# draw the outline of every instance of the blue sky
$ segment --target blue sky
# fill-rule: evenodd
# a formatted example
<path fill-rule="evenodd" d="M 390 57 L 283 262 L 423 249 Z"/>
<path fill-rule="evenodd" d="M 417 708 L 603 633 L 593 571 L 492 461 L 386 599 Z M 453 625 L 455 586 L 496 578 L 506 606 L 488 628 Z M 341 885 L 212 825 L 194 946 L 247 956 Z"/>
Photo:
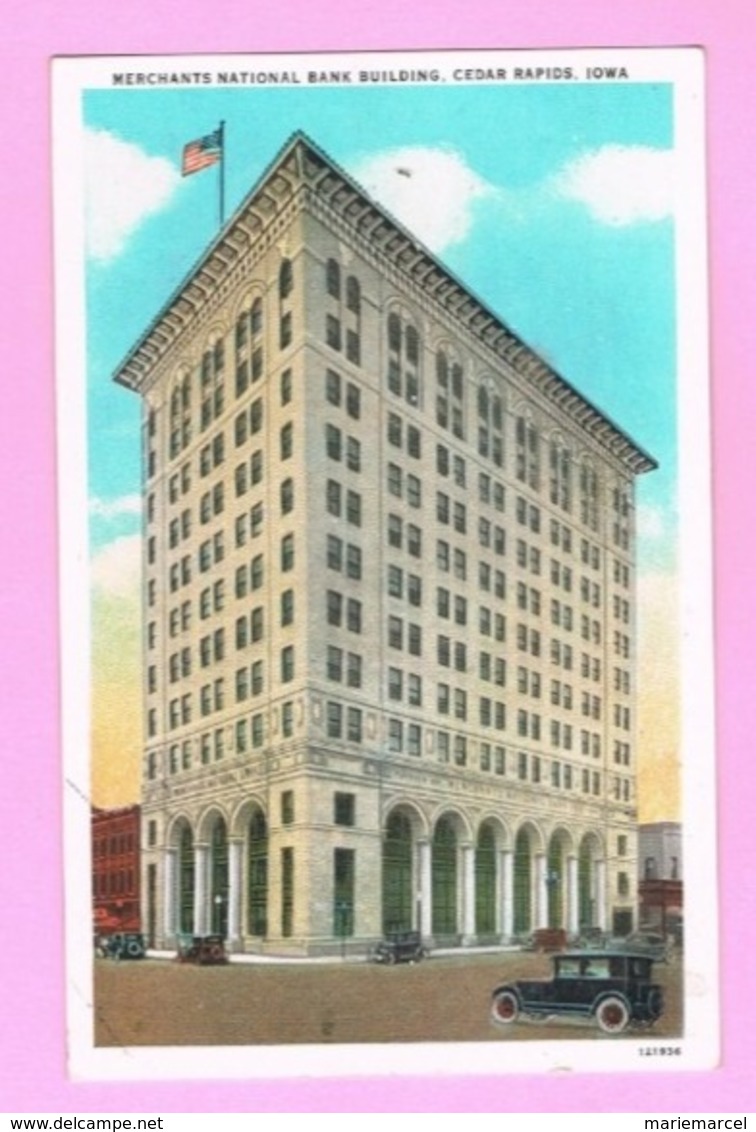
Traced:
<path fill-rule="evenodd" d="M 92 539 L 95 550 L 139 530 L 139 409 L 137 397 L 112 383 L 112 371 L 217 231 L 217 171 L 212 169 L 182 180 L 178 168 L 182 146 L 226 120 L 226 214 L 231 212 L 292 132 L 301 128 L 423 239 L 438 257 L 560 372 L 659 460 L 660 470 L 640 479 L 641 565 L 669 568 L 674 563 L 676 498 L 674 204 L 672 91 L 669 85 L 649 83 L 571 84 L 465 85 L 87 91 L 84 98 L 89 246 L 86 277 Z M 397 166 L 411 169 L 411 179 L 396 175 Z"/>

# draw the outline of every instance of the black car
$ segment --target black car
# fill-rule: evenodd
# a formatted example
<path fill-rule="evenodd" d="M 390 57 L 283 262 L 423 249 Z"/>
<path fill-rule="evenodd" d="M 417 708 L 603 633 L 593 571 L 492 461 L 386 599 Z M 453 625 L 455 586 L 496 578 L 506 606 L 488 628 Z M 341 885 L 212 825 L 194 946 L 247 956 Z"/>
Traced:
<path fill-rule="evenodd" d="M 119 960 L 124 959 L 143 959 L 146 953 L 144 934 L 128 932 L 126 933 L 115 933 L 105 938 L 101 944 L 102 952 L 105 957 Z"/>
<path fill-rule="evenodd" d="M 391 932 L 376 946 L 373 957 L 376 962 L 392 965 L 399 962 L 415 962 L 428 957 L 428 952 L 423 946 L 420 933 L 416 931 Z"/>
<path fill-rule="evenodd" d="M 224 937 L 217 934 L 202 936 L 196 936 L 182 932 L 177 939 L 177 961 L 184 963 L 193 963 L 201 965 L 216 965 L 228 963 Z"/>
<path fill-rule="evenodd" d="M 553 975 L 552 980 L 522 980 L 497 986 L 491 994 L 491 1017 L 496 1024 L 508 1025 L 523 1015 L 541 1019 L 554 1015 L 593 1018 L 606 1034 L 619 1034 L 632 1023 L 652 1025 L 663 1013 L 663 994 L 660 986 L 652 981 L 653 960 L 649 955 L 627 950 L 583 950 L 561 953 L 552 957 Z"/>

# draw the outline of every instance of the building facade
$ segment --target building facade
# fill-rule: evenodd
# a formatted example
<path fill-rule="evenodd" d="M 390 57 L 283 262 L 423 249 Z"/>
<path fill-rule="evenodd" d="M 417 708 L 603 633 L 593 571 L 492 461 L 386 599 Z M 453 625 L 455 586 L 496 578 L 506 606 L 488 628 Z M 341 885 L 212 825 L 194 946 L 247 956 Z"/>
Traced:
<path fill-rule="evenodd" d="M 548 366 L 315 145 L 299 133 L 291 139 L 120 367 L 115 378 L 143 398 L 145 683 L 146 725 L 143 785 L 145 915 L 166 947 L 180 931 L 222 932 L 232 948 L 299 954 L 365 947 L 388 930 L 417 927 L 429 941 L 467 943 L 523 937 L 539 926 L 631 928 L 635 921 L 636 832 L 634 479 L 655 462 Z"/>
<path fill-rule="evenodd" d="M 121 931 L 140 931 L 140 832 L 141 828 L 140 807 L 137 805 L 105 810 L 93 806 L 91 820 L 92 855 L 93 929 L 96 936 Z"/>
<path fill-rule="evenodd" d="M 639 881 L 639 918 L 642 925 L 660 930 L 665 934 L 679 931 L 683 918 L 683 889 L 682 828 L 679 822 L 663 821 L 640 824 L 638 835 Z"/>

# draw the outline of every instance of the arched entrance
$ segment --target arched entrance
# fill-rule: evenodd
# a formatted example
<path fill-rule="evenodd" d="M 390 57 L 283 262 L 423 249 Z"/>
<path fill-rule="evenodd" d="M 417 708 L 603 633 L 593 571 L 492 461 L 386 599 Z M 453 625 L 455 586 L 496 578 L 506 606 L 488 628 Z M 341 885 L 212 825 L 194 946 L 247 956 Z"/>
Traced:
<path fill-rule="evenodd" d="M 226 937 L 228 928 L 229 864 L 227 827 L 224 818 L 218 817 L 213 824 L 210 843 L 211 860 L 210 864 L 211 880 L 210 890 L 211 912 L 211 932 Z"/>
<path fill-rule="evenodd" d="M 181 826 L 179 837 L 178 860 L 178 926 L 180 932 L 192 934 L 194 928 L 194 889 L 195 871 L 194 840 L 192 831 L 188 823 Z"/>
<path fill-rule="evenodd" d="M 388 817 L 382 852 L 382 901 L 384 933 L 411 930 L 413 925 L 413 849 L 412 824 L 409 816 L 403 811 L 395 810 Z"/>
<path fill-rule="evenodd" d="M 546 866 L 547 904 L 547 914 L 548 928 L 567 928 L 567 839 L 563 831 L 555 831 L 549 841 Z"/>
<path fill-rule="evenodd" d="M 432 932 L 435 937 L 457 935 L 457 837 L 453 819 L 449 816 L 444 816 L 439 819 L 434 832 L 432 843 L 431 875 L 432 883 Z"/>
<path fill-rule="evenodd" d="M 268 869 L 268 832 L 265 817 L 261 810 L 256 809 L 249 820 L 247 846 L 247 876 L 248 880 L 247 901 L 247 925 L 248 933 L 253 936 L 263 937 L 267 935 Z"/>
<path fill-rule="evenodd" d="M 515 841 L 513 869 L 513 885 L 514 907 L 513 930 L 515 935 L 525 935 L 533 930 L 533 856 L 530 832 L 523 828 L 518 831 Z"/>
<path fill-rule="evenodd" d="M 489 823 L 484 823 L 479 830 L 475 854 L 475 930 L 477 936 L 494 936 L 496 928 L 496 841 L 493 826 Z"/>

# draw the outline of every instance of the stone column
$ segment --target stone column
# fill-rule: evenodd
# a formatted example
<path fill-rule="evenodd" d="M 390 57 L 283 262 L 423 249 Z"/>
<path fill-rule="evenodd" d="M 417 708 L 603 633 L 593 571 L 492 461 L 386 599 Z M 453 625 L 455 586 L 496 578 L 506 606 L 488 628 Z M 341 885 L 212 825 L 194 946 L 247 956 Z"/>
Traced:
<path fill-rule="evenodd" d="M 470 944 L 474 942 L 476 937 L 475 910 L 475 847 L 471 844 L 465 844 L 461 847 L 462 857 L 462 929 L 463 943 Z"/>
<path fill-rule="evenodd" d="M 163 852 L 163 943 L 164 947 L 172 940 L 176 933 L 176 871 L 177 849 L 170 847 L 166 847 Z"/>
<path fill-rule="evenodd" d="M 606 861 L 602 859 L 595 862 L 595 886 L 596 908 L 597 924 L 602 931 L 606 931 L 608 927 L 607 916 L 607 895 L 606 891 L 607 877 Z"/>
<path fill-rule="evenodd" d="M 418 885 L 420 900 L 420 921 L 418 927 L 424 940 L 429 938 L 432 934 L 432 884 L 431 861 L 431 845 L 428 839 L 418 841 Z"/>
<path fill-rule="evenodd" d="M 579 921 L 578 871 L 578 860 L 574 855 L 567 858 L 567 882 L 568 918 L 567 923 L 568 931 L 572 934 L 577 934 L 580 928 Z"/>
<path fill-rule="evenodd" d="M 231 839 L 229 843 L 229 882 L 228 905 L 228 940 L 232 949 L 240 948 L 241 942 L 242 871 L 243 841 L 239 839 Z"/>
<path fill-rule="evenodd" d="M 208 934 L 208 869 L 209 849 L 206 844 L 195 844 L 194 855 L 194 915 L 193 934 L 200 936 Z"/>

